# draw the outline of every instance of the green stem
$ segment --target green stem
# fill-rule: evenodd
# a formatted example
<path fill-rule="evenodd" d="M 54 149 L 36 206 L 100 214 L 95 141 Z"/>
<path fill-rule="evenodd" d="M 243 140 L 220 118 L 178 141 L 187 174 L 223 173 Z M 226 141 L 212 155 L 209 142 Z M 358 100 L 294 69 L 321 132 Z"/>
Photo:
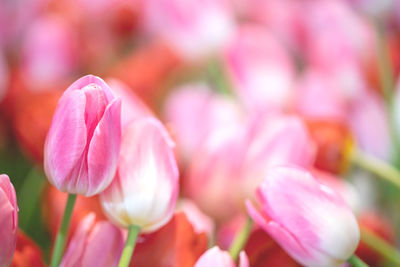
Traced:
<path fill-rule="evenodd" d="M 393 66 L 392 66 L 388 49 L 388 45 L 385 32 L 385 28 L 380 21 L 375 21 L 376 33 L 376 48 L 377 62 L 380 81 L 381 89 L 382 89 L 386 104 L 386 111 L 389 121 L 389 128 L 392 142 L 394 147 L 393 152 L 394 161 L 398 166 L 400 162 L 400 142 L 398 138 L 398 134 L 395 127 L 394 105 L 393 101 L 394 83 L 394 77 Z"/>
<path fill-rule="evenodd" d="M 352 159 L 353 163 L 359 167 L 368 171 L 391 183 L 400 189 L 400 171 L 391 165 L 382 160 L 371 155 L 366 154 L 358 150 L 353 152 Z"/>
<path fill-rule="evenodd" d="M 353 255 L 348 259 L 348 263 L 349 263 L 354 267 L 368 267 L 369 265 L 364 262 L 358 257 L 355 254 Z"/>
<path fill-rule="evenodd" d="M 229 95 L 231 94 L 230 87 L 231 87 L 225 73 L 222 63 L 217 59 L 214 59 L 208 64 L 207 69 L 208 78 L 211 84 L 214 85 L 215 89 L 219 91 L 220 93 Z"/>
<path fill-rule="evenodd" d="M 72 215 L 73 210 L 77 195 L 69 194 L 68 197 L 61 225 L 58 232 L 56 239 L 55 246 L 53 252 L 51 264 L 51 267 L 58 267 L 60 263 L 64 250 L 67 236 L 70 222 Z"/>
<path fill-rule="evenodd" d="M 140 227 L 135 225 L 130 225 L 129 228 L 128 236 L 120 259 L 118 267 L 128 267 L 135 247 L 136 241 L 140 231 Z"/>
<path fill-rule="evenodd" d="M 241 250 L 242 250 L 246 243 L 248 239 L 252 229 L 253 221 L 249 217 L 245 224 L 243 227 L 236 235 L 230 247 L 229 252 L 233 260 L 236 261 L 237 258 Z"/>
<path fill-rule="evenodd" d="M 392 246 L 383 239 L 372 232 L 364 228 L 360 228 L 361 234 L 361 239 L 367 246 L 376 251 L 387 259 L 387 260 L 392 262 L 396 266 L 400 266 L 400 252 L 398 251 Z"/>

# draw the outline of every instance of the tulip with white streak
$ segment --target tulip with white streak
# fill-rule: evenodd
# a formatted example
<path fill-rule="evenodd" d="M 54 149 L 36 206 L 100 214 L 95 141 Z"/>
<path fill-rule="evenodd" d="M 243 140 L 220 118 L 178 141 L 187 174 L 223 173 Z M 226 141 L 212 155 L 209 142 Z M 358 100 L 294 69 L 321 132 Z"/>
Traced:
<path fill-rule="evenodd" d="M 318 182 L 310 173 L 296 167 L 276 167 L 269 170 L 264 181 L 258 188 L 257 195 L 262 211 L 257 210 L 250 202 L 247 203 L 248 213 L 256 223 L 260 226 L 291 256 L 302 265 L 309 266 L 331 267 L 339 266 L 348 260 L 353 254 L 360 240 L 360 233 L 356 218 L 344 200 L 332 189 Z"/>

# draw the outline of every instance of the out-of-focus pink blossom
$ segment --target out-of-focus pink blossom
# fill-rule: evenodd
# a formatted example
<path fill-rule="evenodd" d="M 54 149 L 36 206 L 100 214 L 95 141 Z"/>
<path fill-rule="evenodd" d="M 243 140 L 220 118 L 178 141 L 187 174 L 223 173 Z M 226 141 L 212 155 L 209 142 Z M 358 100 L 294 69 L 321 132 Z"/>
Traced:
<path fill-rule="evenodd" d="M 300 263 L 307 266 L 339 266 L 348 260 L 357 247 L 360 237 L 359 228 L 355 217 L 346 203 L 334 190 L 320 183 L 309 173 L 296 167 L 278 167 L 269 169 L 265 179 L 258 188 L 257 195 L 262 211 L 258 211 L 249 201 L 247 205 L 249 214 L 257 224 L 261 226 L 289 254 Z"/>
<path fill-rule="evenodd" d="M 225 54 L 226 64 L 235 89 L 240 98 L 250 110 L 261 110 L 281 108 L 285 108 L 288 104 L 292 91 L 292 84 L 294 76 L 294 67 L 291 59 L 278 40 L 265 29 L 260 26 L 252 25 L 244 25 L 237 33 L 235 37 L 228 47 Z"/>
<path fill-rule="evenodd" d="M 342 1 L 328 1 L 325 0 L 316 2 L 307 2 L 302 9 L 310 15 L 304 16 L 305 24 L 306 43 L 305 46 L 305 55 L 310 64 L 331 76 L 333 81 L 341 91 L 341 95 L 347 100 L 351 100 L 357 98 L 358 94 L 365 89 L 365 82 L 362 72 L 363 67 L 370 59 L 371 55 L 374 55 L 374 37 L 372 27 L 361 17 Z"/>
<path fill-rule="evenodd" d="M 57 87 L 56 85 L 61 83 L 63 84 L 69 81 L 76 72 L 78 67 L 78 43 L 77 36 L 69 24 L 60 17 L 48 15 L 40 18 L 33 22 L 29 27 L 23 41 L 22 50 L 22 57 L 21 61 L 25 82 L 30 90 L 37 90 Z"/>
<path fill-rule="evenodd" d="M 189 84 L 178 88 L 170 94 L 166 101 L 164 111 L 165 120 L 169 126 L 176 138 L 178 148 L 183 159 L 190 159 L 198 145 L 202 142 L 205 137 L 212 132 L 218 129 L 222 129 L 239 123 L 242 116 L 239 108 L 232 98 L 214 93 L 204 84 L 199 83 L 197 84 Z"/>
<path fill-rule="evenodd" d="M 335 85 L 327 75 L 320 71 L 315 69 L 310 69 L 305 72 L 301 78 L 297 81 L 293 100 L 292 107 L 297 113 L 309 118 L 318 119 L 325 119 L 344 120 L 346 117 L 346 102 Z"/>
<path fill-rule="evenodd" d="M 233 14 L 228 1 L 224 0 L 147 0 L 143 1 L 144 11 L 144 26 L 148 31 L 165 39 L 181 54 L 188 59 L 196 59 L 214 52 L 223 47 L 230 38 L 235 28 Z"/>
<path fill-rule="evenodd" d="M 284 164 L 294 164 L 308 168 L 312 166 L 315 156 L 315 147 L 308 134 L 307 128 L 299 118 L 292 116 L 271 115 L 263 117 L 254 117 L 248 124 L 233 128 L 227 128 L 216 131 L 205 139 L 201 146 L 196 152 L 189 169 L 189 173 L 185 184 L 187 193 L 199 206 L 202 210 L 217 220 L 225 220 L 230 218 L 243 208 L 244 200 L 253 196 L 256 188 L 265 176 L 267 169 L 273 166 Z M 224 203 L 224 205 L 215 205 L 215 203 Z M 227 188 L 226 184 L 232 185 Z"/>
<path fill-rule="evenodd" d="M 194 202 L 188 199 L 184 199 L 179 202 L 177 207 L 177 211 L 182 211 L 193 226 L 194 229 L 196 233 L 206 233 L 209 238 L 212 238 L 215 228 L 215 222 L 208 216 L 201 211 Z"/>
<path fill-rule="evenodd" d="M 244 149 L 243 154 L 243 160 L 241 170 L 241 178 L 240 189 L 243 194 L 242 198 L 240 198 L 240 202 L 244 203 L 244 200 L 253 196 L 257 187 L 263 180 L 269 168 L 275 166 L 287 164 L 291 164 L 305 168 L 311 167 L 315 160 L 316 147 L 314 143 L 311 139 L 306 126 L 302 120 L 298 116 L 276 115 L 270 115 L 261 117 L 254 117 L 249 125 L 242 145 Z"/>
<path fill-rule="evenodd" d="M 120 115 L 121 103 L 120 99 L 114 97 L 111 90 L 103 80 L 95 76 L 89 75 L 79 79 L 68 88 L 59 100 L 45 144 L 44 163 L 45 172 L 50 182 L 61 191 L 80 195 L 91 196 L 103 191 L 111 183 L 116 171 L 120 149 L 121 135 Z"/>
<path fill-rule="evenodd" d="M 26 29 L 39 13 L 49 0 L 29 0 L 25 1 L 0 1 L 0 46 L 10 46 L 11 49 L 13 49 L 12 45 L 14 45 L 18 40 L 19 42 Z"/>
<path fill-rule="evenodd" d="M 4 174 L 0 175 L 0 237 L 0 266 L 5 267 L 10 265 L 16 246 L 18 226 L 18 211 L 16 195 L 15 190 L 8 176 Z"/>
<path fill-rule="evenodd" d="M 240 2 L 242 9 L 246 16 L 264 25 L 288 47 L 291 51 L 299 51 L 304 45 L 303 27 L 304 21 L 302 6 L 304 6 L 304 1 L 280 0 L 271 0 L 267 1 L 261 0 L 233 0 L 236 2 Z"/>
<path fill-rule="evenodd" d="M 121 153 L 116 175 L 112 183 L 101 195 L 101 201 L 104 211 L 111 221 L 124 228 L 130 225 L 136 225 L 140 227 L 142 232 L 150 232 L 158 229 L 169 221 L 173 213 L 178 195 L 178 178 L 179 174 L 173 151 L 174 144 L 163 125 L 159 121 L 154 118 L 147 117 L 142 119 L 134 120 L 123 128 L 122 135 Z"/>
<path fill-rule="evenodd" d="M 60 267 L 81 267 L 88 266 L 111 267 L 117 266 L 121 255 L 124 244 L 124 235 L 122 231 L 109 222 L 105 221 L 96 222 L 95 218 L 95 214 L 92 213 L 83 218 L 70 241 L 61 263 Z"/>
<path fill-rule="evenodd" d="M 383 99 L 373 92 L 366 92 L 360 95 L 352 104 L 349 114 L 349 123 L 355 137 L 358 146 L 366 152 L 385 160 L 389 160 L 391 156 L 392 150 L 390 139 L 389 123 Z"/>
<path fill-rule="evenodd" d="M 234 267 L 236 266 L 234 262 L 228 252 L 222 250 L 215 246 L 215 247 L 212 248 L 206 251 L 198 260 L 194 266 L 195 267 L 207 267 L 211 266 L 226 267 Z M 243 253 L 243 250 L 240 254 L 240 260 L 238 267 L 248 267 L 249 265 L 248 259 L 244 251 Z"/>
<path fill-rule="evenodd" d="M 214 132 L 205 138 L 202 143 L 195 152 L 188 168 L 188 174 L 184 183 L 186 194 L 207 214 L 220 221 L 228 219 L 238 211 L 237 202 L 237 184 L 240 178 L 239 169 L 241 165 L 241 150 L 240 143 L 243 135 L 244 127 L 228 127 Z M 222 205 L 217 205 L 214 203 L 225 203 Z M 231 184 L 228 188 L 227 184 Z"/>

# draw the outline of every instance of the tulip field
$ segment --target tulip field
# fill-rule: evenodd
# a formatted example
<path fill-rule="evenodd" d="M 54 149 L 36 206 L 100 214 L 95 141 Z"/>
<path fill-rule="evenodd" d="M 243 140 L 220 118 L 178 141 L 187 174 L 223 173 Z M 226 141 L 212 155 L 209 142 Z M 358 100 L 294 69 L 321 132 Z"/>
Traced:
<path fill-rule="evenodd" d="M 0 0 L 0 267 L 346 267 L 400 267 L 400 0 L 73 0 Z"/>

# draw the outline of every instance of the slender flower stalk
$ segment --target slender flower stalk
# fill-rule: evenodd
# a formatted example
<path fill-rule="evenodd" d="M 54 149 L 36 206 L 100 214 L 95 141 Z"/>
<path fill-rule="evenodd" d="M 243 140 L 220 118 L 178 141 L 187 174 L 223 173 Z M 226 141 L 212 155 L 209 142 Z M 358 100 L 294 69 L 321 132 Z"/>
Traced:
<path fill-rule="evenodd" d="M 393 66 L 391 65 L 387 41 L 385 37 L 385 29 L 380 21 L 376 21 L 375 24 L 376 31 L 376 35 L 377 51 L 376 50 L 378 67 L 381 88 L 383 92 L 386 103 L 387 111 L 387 115 L 389 119 L 389 124 L 391 137 L 394 148 L 394 162 L 399 165 L 400 161 L 400 144 L 395 127 L 394 106 L 393 98 L 394 88 L 394 79 Z"/>
<path fill-rule="evenodd" d="M 71 194 L 69 194 L 68 197 L 63 217 L 61 225 L 57 235 L 51 262 L 51 267 L 58 267 L 60 263 L 65 247 L 70 222 L 77 195 Z"/>
<path fill-rule="evenodd" d="M 211 84 L 215 86 L 215 87 L 219 92 L 223 94 L 230 95 L 232 94 L 231 90 L 231 86 L 227 78 L 227 75 L 224 70 L 224 67 L 221 62 L 217 59 L 212 59 L 209 63 L 207 67 L 208 80 L 209 79 Z"/>
<path fill-rule="evenodd" d="M 400 252 L 398 251 L 392 246 L 383 239 L 375 234 L 369 230 L 361 227 L 360 230 L 361 236 L 361 240 L 368 246 L 383 256 L 389 261 L 396 265 L 400 266 Z"/>
<path fill-rule="evenodd" d="M 349 258 L 348 263 L 349 263 L 354 267 L 368 267 L 369 265 L 364 262 L 358 257 L 355 255 L 353 255 Z"/>
<path fill-rule="evenodd" d="M 353 163 L 357 166 L 370 172 L 391 183 L 400 189 L 400 171 L 391 165 L 382 160 L 371 155 L 365 153 L 359 150 L 355 150 L 353 153 L 352 158 Z"/>
<path fill-rule="evenodd" d="M 140 230 L 140 227 L 135 225 L 130 225 L 127 239 L 122 253 L 118 267 L 125 267 L 129 266 L 130 261 L 133 253 Z"/>
<path fill-rule="evenodd" d="M 235 262 L 237 258 L 244 247 L 250 235 L 252 229 L 253 223 L 252 219 L 249 217 L 246 222 L 242 229 L 238 232 L 233 241 L 229 249 L 229 253 Z"/>

